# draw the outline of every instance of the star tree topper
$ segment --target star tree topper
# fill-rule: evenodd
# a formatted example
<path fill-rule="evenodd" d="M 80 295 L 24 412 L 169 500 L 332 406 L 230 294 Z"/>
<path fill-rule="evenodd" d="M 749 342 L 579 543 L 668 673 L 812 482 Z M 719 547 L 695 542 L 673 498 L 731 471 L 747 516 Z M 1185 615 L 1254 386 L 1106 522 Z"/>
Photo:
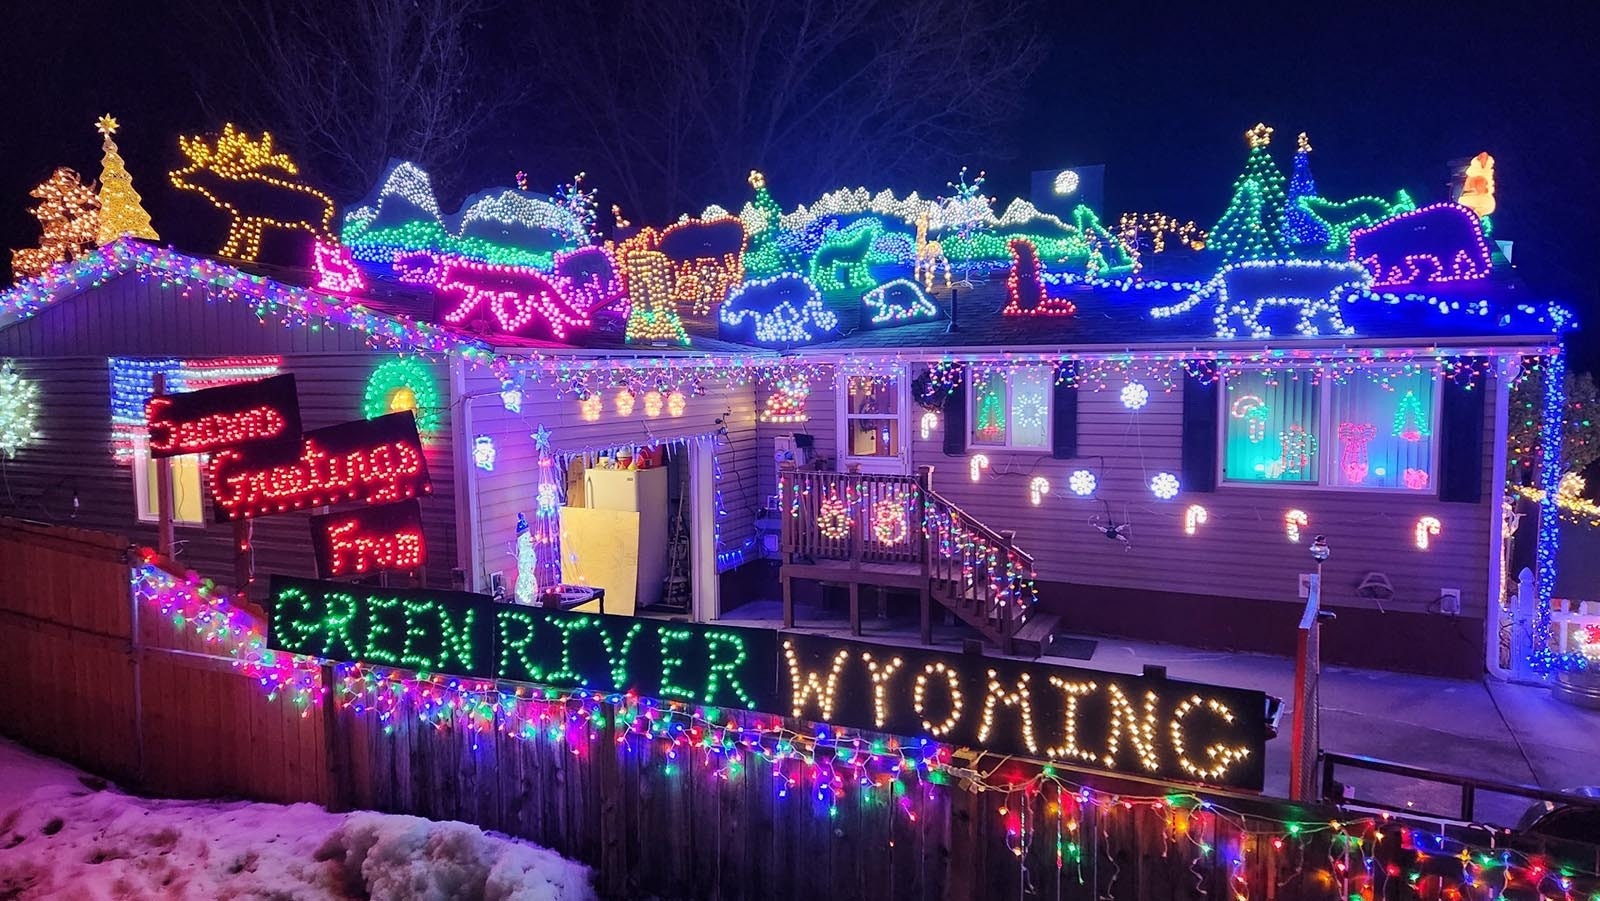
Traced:
<path fill-rule="evenodd" d="M 536 431 L 532 433 L 536 448 L 541 455 L 550 453 L 550 446 L 551 432 L 541 424 Z"/>

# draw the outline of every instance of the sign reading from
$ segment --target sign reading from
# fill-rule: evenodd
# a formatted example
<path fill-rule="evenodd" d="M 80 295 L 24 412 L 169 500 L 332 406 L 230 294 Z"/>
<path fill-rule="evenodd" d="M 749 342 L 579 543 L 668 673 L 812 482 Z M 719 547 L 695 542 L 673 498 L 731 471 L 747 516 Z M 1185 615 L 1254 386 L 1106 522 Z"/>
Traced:
<path fill-rule="evenodd" d="M 413 412 L 407 411 L 305 432 L 297 456 L 291 451 L 286 460 L 282 446 L 256 445 L 225 449 L 212 456 L 210 482 L 217 520 L 224 521 L 355 501 L 386 503 L 430 493 L 431 485 Z"/>
<path fill-rule="evenodd" d="M 495 602 L 483 595 L 393 590 L 274 577 L 268 607 L 268 644 L 289 652 L 485 678 L 621 693 L 766 712 L 840 726 L 929 739 L 946 744 L 1124 773 L 1257 790 L 1263 785 L 1266 699 L 1262 692 L 1052 665 L 850 641 L 815 635 L 557 611 Z"/>
<path fill-rule="evenodd" d="M 311 517 L 311 527 L 318 572 L 323 577 L 346 576 L 385 571 L 407 571 L 416 569 L 426 563 L 426 550 L 419 502 L 414 498 L 404 501 Z"/>
<path fill-rule="evenodd" d="M 269 378 L 189 392 L 151 397 L 145 410 L 150 455 L 156 458 L 217 451 L 226 448 L 268 442 L 293 442 L 301 439 L 301 425 L 295 381 L 292 375 L 285 374 Z"/>

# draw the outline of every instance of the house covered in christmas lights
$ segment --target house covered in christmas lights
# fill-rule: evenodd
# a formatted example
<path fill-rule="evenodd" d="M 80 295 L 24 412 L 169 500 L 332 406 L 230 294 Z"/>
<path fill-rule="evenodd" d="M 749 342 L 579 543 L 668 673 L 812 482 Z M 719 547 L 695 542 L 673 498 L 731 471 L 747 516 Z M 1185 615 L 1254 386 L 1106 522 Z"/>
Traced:
<path fill-rule="evenodd" d="M 119 531 L 158 542 L 161 482 L 170 478 L 177 556 L 203 572 L 383 578 L 531 601 L 570 585 L 604 589 L 605 612 L 721 620 L 750 598 L 782 599 L 784 625 L 803 625 L 817 586 L 844 586 L 852 628 L 862 630 L 863 590 L 915 611 L 925 641 L 936 619 L 959 619 L 1005 652 L 1041 654 L 1058 633 L 1114 635 L 1278 652 L 1291 650 L 1313 539 L 1326 536 L 1321 602 L 1341 615 L 1324 640 L 1329 660 L 1462 676 L 1509 665 L 1499 640 L 1508 575 L 1504 479 L 1523 456 L 1551 452 L 1560 424 L 1536 447 L 1509 446 L 1512 385 L 1532 375 L 1558 385 L 1566 312 L 1519 281 L 1491 234 L 1492 189 L 1471 183 L 1449 200 L 1393 195 L 1328 200 L 1317 193 L 1303 137 L 1287 180 L 1271 156 L 1270 129 L 1258 125 L 1226 211 L 1209 230 L 1162 213 L 1126 214 L 1113 223 L 1086 206 L 1016 200 L 997 214 L 978 177 L 937 200 L 847 189 L 785 211 L 758 172 L 738 216 L 716 207 L 664 227 L 597 229 L 592 193 L 575 183 L 549 197 L 518 187 L 484 191 L 445 214 L 421 168 L 396 163 L 370 198 L 335 221 L 329 199 L 303 184 L 269 140 L 227 130 L 213 142 L 189 141 L 173 185 L 222 206 L 240 179 L 268 178 L 281 210 L 233 206 L 226 258 L 195 257 L 119 233 L 51 257 L 62 262 L 0 295 L 0 358 L 7 366 L 0 439 L 9 490 L 1 513 Z M 426 464 L 406 554 L 394 551 L 395 526 L 358 522 L 342 555 L 313 548 L 317 517 L 343 509 L 341 475 L 308 462 L 291 488 L 228 480 L 214 455 L 154 455 L 147 402 L 162 394 L 253 380 L 291 373 L 307 432 L 409 411 Z M 1546 617 L 1553 587 L 1554 526 L 1538 521 L 1528 532 Z M 310 266 L 269 268 L 256 259 L 264 237 L 300 234 Z M 1560 473 L 1530 466 L 1531 485 L 1553 499 Z"/>

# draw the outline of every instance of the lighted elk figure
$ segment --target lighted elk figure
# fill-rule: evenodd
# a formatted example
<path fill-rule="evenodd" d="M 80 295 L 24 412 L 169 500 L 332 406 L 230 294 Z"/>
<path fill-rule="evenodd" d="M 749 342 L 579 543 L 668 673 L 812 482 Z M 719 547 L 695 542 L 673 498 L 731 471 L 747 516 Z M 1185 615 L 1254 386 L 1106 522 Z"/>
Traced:
<path fill-rule="evenodd" d="M 307 231 L 320 244 L 337 245 L 330 227 L 334 214 L 333 200 L 325 193 L 301 181 L 299 168 L 286 153 L 276 151 L 271 134 L 264 132 L 255 140 L 229 123 L 212 144 L 202 136 L 179 138 L 179 146 L 189 164 L 168 174 L 176 189 L 198 193 L 231 218 L 226 242 L 219 251 L 222 256 L 248 261 L 257 260 L 266 228 Z"/>

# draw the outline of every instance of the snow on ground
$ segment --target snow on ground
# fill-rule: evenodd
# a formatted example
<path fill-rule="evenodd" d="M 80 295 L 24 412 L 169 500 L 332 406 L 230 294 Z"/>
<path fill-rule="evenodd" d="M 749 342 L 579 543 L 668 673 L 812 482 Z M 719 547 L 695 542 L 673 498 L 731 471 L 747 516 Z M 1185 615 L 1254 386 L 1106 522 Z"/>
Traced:
<path fill-rule="evenodd" d="M 98 899 L 170 898 L 181 899 L 487 899 L 491 901 L 584 901 L 595 898 L 588 869 L 543 848 L 461 823 L 365 812 L 333 814 L 313 804 L 280 805 L 242 802 L 194 802 L 136 798 L 62 763 L 0 740 L 0 901 L 53 898 Z"/>

